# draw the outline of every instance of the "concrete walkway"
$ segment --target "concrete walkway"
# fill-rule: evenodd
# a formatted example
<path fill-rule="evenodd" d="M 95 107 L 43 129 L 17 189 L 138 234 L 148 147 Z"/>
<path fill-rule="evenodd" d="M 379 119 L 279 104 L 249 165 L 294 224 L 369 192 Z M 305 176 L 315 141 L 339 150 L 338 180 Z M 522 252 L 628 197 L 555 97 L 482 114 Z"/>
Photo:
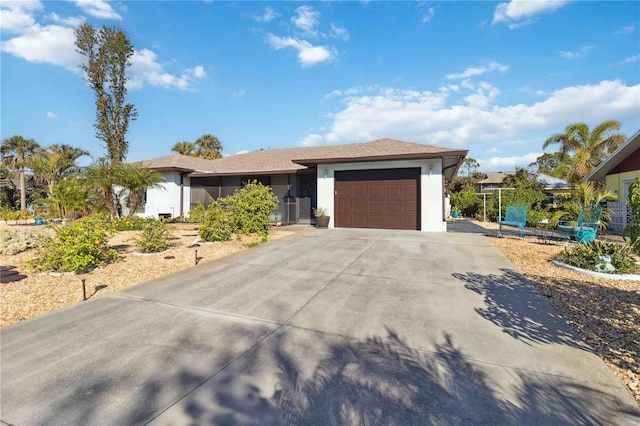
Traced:
<path fill-rule="evenodd" d="M 610 424 L 627 425 L 640 423 L 640 411 L 627 389 L 495 247 L 482 234 L 362 230 L 297 228 L 303 232 L 228 257 L 11 326 L 1 331 L 1 385 L 0 418 L 5 424 L 75 424 L 79 425 L 290 424 Z"/>

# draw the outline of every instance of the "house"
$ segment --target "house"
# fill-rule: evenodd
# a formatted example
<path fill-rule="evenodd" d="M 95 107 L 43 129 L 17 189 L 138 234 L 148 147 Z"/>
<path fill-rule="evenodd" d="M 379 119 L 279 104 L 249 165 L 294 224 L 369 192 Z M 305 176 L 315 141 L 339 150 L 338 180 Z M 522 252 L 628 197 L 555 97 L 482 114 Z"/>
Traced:
<path fill-rule="evenodd" d="M 636 179 L 640 179 L 640 129 L 635 134 L 621 145 L 606 159 L 585 178 L 585 180 L 598 182 L 605 185 L 606 190 L 613 191 L 618 197 L 617 202 L 608 202 L 606 206 L 612 210 L 612 219 L 609 228 L 614 231 L 620 232 L 630 220 L 630 212 L 626 204 L 628 198 L 630 185 Z"/>
<path fill-rule="evenodd" d="M 147 190 L 146 202 L 136 213 L 141 216 L 166 217 L 184 216 L 199 201 L 207 205 L 217 198 L 229 195 L 253 178 L 271 187 L 279 200 L 279 205 L 272 215 L 272 222 L 285 224 L 310 223 L 314 220 L 312 208 L 323 207 L 331 218 L 329 227 L 342 227 L 408 229 L 436 232 L 447 230 L 444 220 L 444 183 L 453 179 L 468 151 L 388 139 L 380 139 L 371 142 L 342 145 L 261 150 L 212 160 L 201 159 L 177 154 L 145 161 L 143 164 L 162 173 L 166 181 L 161 187 Z"/>
<path fill-rule="evenodd" d="M 543 185 L 543 189 L 549 203 L 555 205 L 556 198 L 560 196 L 569 197 L 572 188 L 571 184 L 564 180 L 541 173 L 535 173 L 537 181 Z M 478 182 L 475 186 L 476 192 L 487 192 L 504 187 L 503 182 L 505 177 L 516 174 L 515 170 L 507 172 L 489 172 L 485 173 L 485 179 Z"/>

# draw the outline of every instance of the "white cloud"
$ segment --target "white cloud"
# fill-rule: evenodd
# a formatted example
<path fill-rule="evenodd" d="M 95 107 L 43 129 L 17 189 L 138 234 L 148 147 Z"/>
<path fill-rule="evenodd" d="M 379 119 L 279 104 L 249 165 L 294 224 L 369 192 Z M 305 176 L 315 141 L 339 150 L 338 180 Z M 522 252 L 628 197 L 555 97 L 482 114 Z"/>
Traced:
<path fill-rule="evenodd" d="M 241 150 L 237 152 L 233 155 L 238 155 L 245 154 L 251 151 L 248 150 Z"/>
<path fill-rule="evenodd" d="M 75 0 L 76 5 L 82 9 L 87 14 L 96 18 L 104 19 L 108 19 L 121 20 L 122 18 L 118 13 L 114 11 L 110 4 L 103 0 Z"/>
<path fill-rule="evenodd" d="M 323 136 L 322 136 L 318 134 L 309 134 L 298 141 L 298 145 L 306 147 L 313 146 L 317 146 L 321 144 L 323 140 Z"/>
<path fill-rule="evenodd" d="M 593 46 L 584 46 L 582 47 L 576 51 L 558 51 L 558 53 L 561 57 L 570 59 L 581 58 L 585 56 L 589 51 L 593 49 Z"/>
<path fill-rule="evenodd" d="M 79 17 L 64 18 L 54 13 L 48 14 L 46 18 L 57 23 L 53 25 L 41 25 L 33 20 L 33 14 L 43 8 L 39 2 L 3 2 L 1 6 L 3 30 L 5 30 L 5 16 L 12 33 L 17 31 L 18 35 L 1 42 L 0 47 L 2 51 L 10 53 L 27 61 L 37 63 L 45 63 L 64 67 L 76 73 L 81 74 L 79 66 L 85 59 L 75 50 L 75 40 L 74 27 L 83 22 L 85 18 Z M 188 90 L 195 79 L 205 79 L 207 75 L 203 66 L 198 65 L 191 69 L 186 69 L 181 75 L 175 75 L 167 72 L 161 64 L 157 62 L 157 54 L 147 49 L 135 50 L 131 59 L 132 65 L 128 72 L 128 89 L 140 89 L 145 82 L 156 86 L 177 88 L 181 90 Z M 87 1 L 75 1 L 84 10 L 101 11 L 105 17 L 112 8 L 106 3 L 101 0 L 95 2 Z"/>
<path fill-rule="evenodd" d="M 192 70 L 195 78 L 202 79 L 206 77 L 207 75 L 205 71 L 203 66 L 197 66 Z"/>
<path fill-rule="evenodd" d="M 430 7 L 423 13 L 422 18 L 422 22 L 425 23 L 429 23 L 434 16 L 435 16 L 435 12 L 433 7 Z"/>
<path fill-rule="evenodd" d="M 512 171 L 518 168 L 525 168 L 530 164 L 536 161 L 536 159 L 543 153 L 529 153 L 521 156 L 501 157 L 493 157 L 486 160 L 479 159 L 477 160 L 480 165 L 479 169 L 483 171 L 497 170 L 502 171 Z"/>
<path fill-rule="evenodd" d="M 347 30 L 344 28 L 339 27 L 332 23 L 331 28 L 330 35 L 335 38 L 339 38 L 345 41 L 349 40 L 350 36 Z"/>
<path fill-rule="evenodd" d="M 626 25 L 628 26 L 623 26 L 614 34 L 619 35 L 626 35 L 634 33 L 636 28 L 634 25 Z"/>
<path fill-rule="evenodd" d="M 292 48 L 298 51 L 298 59 L 302 66 L 311 66 L 323 62 L 332 60 L 335 56 L 336 53 L 334 49 L 326 46 L 315 46 L 307 41 L 288 37 L 279 37 L 272 34 L 268 34 L 267 40 L 270 45 L 277 50 L 287 48 Z"/>
<path fill-rule="evenodd" d="M 194 79 L 201 79 L 207 76 L 202 66 L 196 66 L 195 68 L 186 70 L 180 75 L 172 74 L 166 71 L 162 65 L 157 62 L 157 54 L 149 49 L 142 49 L 135 51 L 131 59 L 129 89 L 136 89 L 141 88 L 144 82 L 148 83 L 152 85 L 167 88 L 176 88 L 180 90 L 189 90 Z"/>
<path fill-rule="evenodd" d="M 266 5 L 264 15 L 254 17 L 255 20 L 259 22 L 269 22 L 279 16 L 279 14 L 274 11 L 272 7 Z"/>
<path fill-rule="evenodd" d="M 479 75 L 492 71 L 506 72 L 509 67 L 494 61 L 485 66 L 475 67 L 470 67 L 461 73 L 457 74 L 448 74 L 445 78 L 452 80 L 463 79 L 467 79 L 471 77 Z"/>
<path fill-rule="evenodd" d="M 32 27 L 35 23 L 33 16 L 34 13 L 42 9 L 42 4 L 38 1 L 29 2 L 17 1 L 3 1 L 0 7 L 0 21 L 2 22 L 1 29 L 3 32 L 18 33 L 22 33 Z"/>
<path fill-rule="evenodd" d="M 507 24 L 512 29 L 531 23 L 536 15 L 555 11 L 570 2 L 563 0 L 539 0 L 535 1 L 527 0 L 511 0 L 510 2 L 498 4 L 494 13 L 493 24 L 502 23 Z"/>
<path fill-rule="evenodd" d="M 640 59 L 640 55 L 634 55 L 636 56 L 631 56 L 623 60 L 622 63 L 634 63 L 639 61 Z"/>
<path fill-rule="evenodd" d="M 1 50 L 7 52 L 31 62 L 52 64 L 62 66 L 75 72 L 80 72 L 78 67 L 82 62 L 82 56 L 76 52 L 74 44 L 75 40 L 74 30 L 69 27 L 55 25 L 41 26 L 38 24 L 34 24 L 20 35 L 2 42 L 1 45 Z"/>
<path fill-rule="evenodd" d="M 490 153 L 498 153 L 502 151 L 498 148 L 496 147 L 492 147 L 490 148 L 485 152 Z"/>
<path fill-rule="evenodd" d="M 232 97 L 243 97 L 246 93 L 247 92 L 243 89 L 241 89 L 241 90 L 233 92 L 232 95 Z"/>
<path fill-rule="evenodd" d="M 81 16 L 77 17 L 73 17 L 63 18 L 59 16 L 59 15 L 55 13 L 50 14 L 46 17 L 54 22 L 62 24 L 66 26 L 77 27 L 85 22 L 85 18 Z"/>
<path fill-rule="evenodd" d="M 332 122 L 324 139 L 330 143 L 371 140 L 392 135 L 396 138 L 439 145 L 473 146 L 491 143 L 505 145 L 510 140 L 541 132 L 551 134 L 577 120 L 594 125 L 613 117 L 622 122 L 639 119 L 638 102 L 640 98 L 640 85 L 628 86 L 619 80 L 612 80 L 589 85 L 567 87 L 548 94 L 546 98 L 532 104 L 519 104 L 500 106 L 491 103 L 491 97 L 499 93 L 498 89 L 483 82 L 479 87 L 484 93 L 485 99 L 468 97 L 478 92 L 467 93 L 461 89 L 461 94 L 445 90 L 435 92 L 380 88 L 375 94 L 361 94 L 344 98 L 345 106 L 331 116 Z M 452 99 L 454 95 L 461 98 Z"/>
<path fill-rule="evenodd" d="M 46 115 L 49 118 L 54 119 L 52 118 L 57 118 L 57 114 L 53 112 L 47 112 Z"/>
<path fill-rule="evenodd" d="M 320 13 L 310 6 L 303 5 L 296 9 L 296 15 L 291 18 L 291 20 L 295 26 L 301 29 L 310 35 L 317 35 L 317 33 L 314 29 L 318 24 L 320 16 Z"/>

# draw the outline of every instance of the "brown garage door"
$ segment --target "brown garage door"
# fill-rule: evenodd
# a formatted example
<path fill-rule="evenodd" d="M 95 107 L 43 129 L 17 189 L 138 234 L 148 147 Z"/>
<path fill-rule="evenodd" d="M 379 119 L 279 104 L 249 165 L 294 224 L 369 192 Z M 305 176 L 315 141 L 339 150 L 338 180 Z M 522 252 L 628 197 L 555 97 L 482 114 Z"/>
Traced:
<path fill-rule="evenodd" d="M 420 229 L 419 216 L 419 186 L 420 168 L 409 168 L 407 169 L 391 169 L 344 171 L 336 171 L 335 176 L 335 226 L 341 227 L 392 229 Z"/>

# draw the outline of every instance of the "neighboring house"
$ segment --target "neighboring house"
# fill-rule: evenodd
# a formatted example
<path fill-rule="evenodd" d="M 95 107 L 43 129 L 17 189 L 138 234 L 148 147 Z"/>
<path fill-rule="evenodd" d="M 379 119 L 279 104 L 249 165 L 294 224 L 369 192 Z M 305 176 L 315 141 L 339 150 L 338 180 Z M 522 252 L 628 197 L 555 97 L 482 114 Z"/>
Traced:
<path fill-rule="evenodd" d="M 444 219 L 444 184 L 453 178 L 468 151 L 387 139 L 381 139 L 372 142 L 343 145 L 262 150 L 211 160 L 206 160 L 177 154 L 145 161 L 145 165 L 162 173 L 166 181 L 161 188 L 147 190 L 146 203 L 136 213 L 143 216 L 162 216 L 173 217 L 185 215 L 199 201 L 207 205 L 217 198 L 229 195 L 253 179 L 270 186 L 279 199 L 279 207 L 272 213 L 271 222 L 287 224 L 298 223 L 310 223 L 314 220 L 312 208 L 323 207 L 331 218 L 329 227 L 343 227 L 409 229 L 437 232 L 446 230 Z"/>
<path fill-rule="evenodd" d="M 605 185 L 606 189 L 615 193 L 618 197 L 617 202 L 608 202 L 607 205 L 612 211 L 612 220 L 609 226 L 611 230 L 619 232 L 623 229 L 630 220 L 630 210 L 626 204 L 628 198 L 630 185 L 636 179 L 640 179 L 640 130 L 625 142 L 585 178 L 585 180 L 598 182 Z"/>
<path fill-rule="evenodd" d="M 556 197 L 562 196 L 566 197 L 570 196 L 571 188 L 571 184 L 564 180 L 541 173 L 535 173 L 537 181 L 543 184 L 543 188 L 548 202 L 555 206 L 556 201 Z M 478 182 L 475 186 L 476 192 L 490 192 L 495 189 L 504 187 L 503 182 L 505 177 L 516 174 L 515 170 L 507 172 L 489 172 L 485 173 L 485 179 Z"/>

